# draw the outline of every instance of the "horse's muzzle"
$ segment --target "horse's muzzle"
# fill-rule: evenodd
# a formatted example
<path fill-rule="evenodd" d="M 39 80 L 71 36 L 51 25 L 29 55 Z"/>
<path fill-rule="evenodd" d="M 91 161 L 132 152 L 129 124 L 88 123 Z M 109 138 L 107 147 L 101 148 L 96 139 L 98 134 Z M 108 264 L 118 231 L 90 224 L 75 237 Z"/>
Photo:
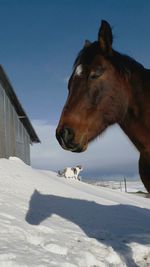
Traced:
<path fill-rule="evenodd" d="M 74 152 L 82 152 L 86 149 L 79 144 L 76 144 L 74 141 L 75 137 L 75 133 L 74 133 L 73 129 L 66 127 L 61 128 L 63 129 L 57 130 L 56 131 L 56 137 L 59 143 L 62 147 L 63 149 L 68 150 Z"/>

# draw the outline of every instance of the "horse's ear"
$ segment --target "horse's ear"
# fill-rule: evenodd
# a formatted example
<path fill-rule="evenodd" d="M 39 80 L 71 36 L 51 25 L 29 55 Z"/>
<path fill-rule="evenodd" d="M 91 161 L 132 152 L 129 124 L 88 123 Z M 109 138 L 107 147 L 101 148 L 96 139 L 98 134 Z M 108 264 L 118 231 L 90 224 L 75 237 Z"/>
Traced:
<path fill-rule="evenodd" d="M 91 44 L 92 43 L 88 40 L 85 40 L 84 47 L 85 48 L 89 47 Z"/>
<path fill-rule="evenodd" d="M 107 21 L 103 20 L 102 20 L 100 28 L 98 34 L 98 41 L 100 45 L 100 48 L 104 51 L 102 52 L 108 53 L 110 54 L 112 50 L 112 46 L 113 38 L 112 31 L 111 27 Z"/>

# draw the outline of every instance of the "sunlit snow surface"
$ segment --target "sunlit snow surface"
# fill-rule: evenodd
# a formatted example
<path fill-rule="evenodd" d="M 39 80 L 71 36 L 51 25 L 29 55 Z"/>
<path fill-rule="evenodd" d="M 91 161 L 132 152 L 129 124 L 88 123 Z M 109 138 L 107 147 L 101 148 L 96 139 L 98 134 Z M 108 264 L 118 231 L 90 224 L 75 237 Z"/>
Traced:
<path fill-rule="evenodd" d="M 25 164 L 17 158 L 11 158 L 10 160 L 0 159 L 0 267 L 64 267 L 131 267 L 150 267 L 150 199 L 121 192 L 102 187 L 98 187 L 74 180 L 67 180 L 58 176 L 53 172 L 45 172 L 33 169 Z"/>

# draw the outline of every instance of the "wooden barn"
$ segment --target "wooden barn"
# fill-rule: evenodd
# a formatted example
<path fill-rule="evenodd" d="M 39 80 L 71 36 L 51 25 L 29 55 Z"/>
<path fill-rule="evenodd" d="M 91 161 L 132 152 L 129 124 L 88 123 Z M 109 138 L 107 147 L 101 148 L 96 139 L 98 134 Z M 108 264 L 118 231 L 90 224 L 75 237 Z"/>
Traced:
<path fill-rule="evenodd" d="M 0 158 L 9 158 L 10 156 L 14 156 L 18 157 L 24 161 L 25 163 L 30 164 L 30 144 L 39 143 L 40 141 L 29 119 L 17 97 L 6 74 L 0 65 Z"/>

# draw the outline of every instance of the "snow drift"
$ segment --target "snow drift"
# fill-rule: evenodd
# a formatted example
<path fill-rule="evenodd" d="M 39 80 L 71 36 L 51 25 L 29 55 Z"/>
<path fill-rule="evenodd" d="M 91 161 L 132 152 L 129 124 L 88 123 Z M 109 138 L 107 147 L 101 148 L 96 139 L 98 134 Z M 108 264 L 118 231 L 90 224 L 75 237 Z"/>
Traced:
<path fill-rule="evenodd" d="M 58 176 L 53 172 L 35 170 L 25 164 L 20 160 L 16 158 L 11 158 L 10 160 L 0 159 L 0 267 L 35 267 L 97 267 L 118 267 L 133 266 L 146 267 L 150 266 L 150 200 L 129 194 L 118 192 L 105 188 L 97 187 L 74 180 L 67 180 Z"/>

